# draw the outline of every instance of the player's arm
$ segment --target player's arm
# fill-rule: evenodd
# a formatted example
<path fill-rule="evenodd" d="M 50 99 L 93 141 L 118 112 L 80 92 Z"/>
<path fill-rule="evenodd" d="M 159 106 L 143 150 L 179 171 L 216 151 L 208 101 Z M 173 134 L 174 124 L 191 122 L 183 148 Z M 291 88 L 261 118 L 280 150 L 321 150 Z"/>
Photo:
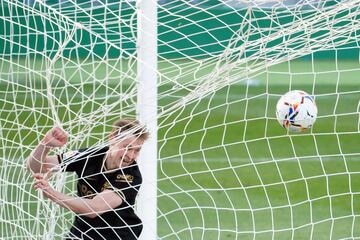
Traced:
<path fill-rule="evenodd" d="M 97 195 L 92 199 L 87 199 L 76 197 L 72 197 L 65 194 L 57 191 L 50 187 L 46 179 L 45 180 L 41 174 L 34 174 L 35 181 L 34 188 L 39 189 L 43 191 L 44 196 L 48 198 L 59 205 L 72 211 L 77 214 L 83 215 L 90 218 L 94 218 L 100 215 L 121 205 L 123 201 L 121 197 L 118 194 L 111 190 L 105 190 Z"/>
<path fill-rule="evenodd" d="M 61 147 L 65 145 L 67 141 L 68 137 L 67 133 L 59 127 L 55 127 L 48 131 L 43 139 L 32 152 L 27 159 L 27 168 L 35 173 L 45 173 L 51 168 L 59 164 L 57 156 L 48 156 L 49 151 L 53 148 L 57 147 Z"/>

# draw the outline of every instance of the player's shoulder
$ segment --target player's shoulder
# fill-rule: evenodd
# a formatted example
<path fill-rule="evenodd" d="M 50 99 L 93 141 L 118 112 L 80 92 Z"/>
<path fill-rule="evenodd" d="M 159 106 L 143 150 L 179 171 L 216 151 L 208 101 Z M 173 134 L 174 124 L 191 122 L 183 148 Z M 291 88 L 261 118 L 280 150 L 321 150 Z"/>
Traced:
<path fill-rule="evenodd" d="M 76 150 L 72 150 L 65 153 L 64 154 L 65 157 L 68 158 L 74 157 L 77 156 L 77 157 L 84 156 L 96 157 L 105 153 L 108 149 L 108 147 L 96 148 L 98 147 L 92 147 L 88 148 L 84 148 Z"/>
<path fill-rule="evenodd" d="M 101 148 L 85 148 L 77 150 L 70 151 L 58 156 L 59 160 L 59 163 L 63 166 L 64 170 L 69 172 L 74 171 L 84 171 L 88 172 L 99 171 L 101 168 L 104 157 L 108 149 L 107 147 Z"/>
<path fill-rule="evenodd" d="M 64 153 L 63 154 L 63 158 L 64 160 L 67 159 L 73 158 L 77 156 L 82 152 L 86 150 L 85 149 L 82 149 L 78 150 L 71 150 Z"/>
<path fill-rule="evenodd" d="M 106 152 L 107 152 L 109 148 L 105 146 L 106 147 L 96 147 L 88 148 L 81 152 L 83 153 L 83 154 L 93 158 L 101 157 L 102 158 Z"/>
<path fill-rule="evenodd" d="M 73 160 L 77 161 L 86 160 L 91 158 L 92 159 L 102 158 L 108 149 L 107 147 L 102 147 L 104 148 L 80 148 L 82 149 L 68 151 L 60 155 L 59 156 L 59 162 L 68 162 Z"/>

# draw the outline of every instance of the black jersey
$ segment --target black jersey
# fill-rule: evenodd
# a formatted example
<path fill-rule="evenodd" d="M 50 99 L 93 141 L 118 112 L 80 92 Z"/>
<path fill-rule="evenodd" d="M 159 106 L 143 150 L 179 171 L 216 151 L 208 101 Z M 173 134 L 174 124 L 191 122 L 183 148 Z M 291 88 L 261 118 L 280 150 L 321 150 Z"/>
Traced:
<path fill-rule="evenodd" d="M 96 240 L 105 239 L 117 240 L 137 239 L 142 231 L 142 222 L 134 212 L 133 206 L 142 181 L 142 177 L 136 162 L 127 167 L 111 171 L 107 171 L 105 165 L 105 157 L 108 147 L 100 149 L 84 149 L 61 155 L 59 155 L 59 161 L 64 168 L 64 171 L 72 172 L 76 172 L 78 177 L 77 190 L 78 197 L 93 198 L 96 194 L 108 189 L 112 190 L 118 194 L 123 200 L 121 205 L 94 218 L 89 218 L 85 216 L 76 216 L 68 239 L 92 239 Z"/>

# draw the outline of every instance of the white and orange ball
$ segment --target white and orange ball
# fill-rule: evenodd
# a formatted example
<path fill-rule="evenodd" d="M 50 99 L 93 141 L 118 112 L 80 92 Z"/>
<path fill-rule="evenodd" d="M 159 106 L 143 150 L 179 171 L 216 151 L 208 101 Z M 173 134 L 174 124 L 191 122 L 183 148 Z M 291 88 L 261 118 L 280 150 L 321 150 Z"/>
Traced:
<path fill-rule="evenodd" d="M 278 100 L 276 108 L 276 114 L 278 122 L 285 128 L 292 132 L 299 132 L 304 131 L 311 128 L 315 122 L 317 117 L 317 112 L 318 112 L 314 97 L 301 90 L 294 90 L 285 94 Z"/>

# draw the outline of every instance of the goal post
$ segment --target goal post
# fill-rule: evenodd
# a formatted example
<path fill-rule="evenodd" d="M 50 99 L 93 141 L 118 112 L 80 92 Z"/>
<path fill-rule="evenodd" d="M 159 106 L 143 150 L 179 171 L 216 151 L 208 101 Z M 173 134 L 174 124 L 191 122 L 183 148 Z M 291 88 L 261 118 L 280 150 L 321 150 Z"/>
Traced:
<path fill-rule="evenodd" d="M 139 163 L 144 180 L 134 209 L 143 221 L 142 239 L 222 239 L 360 239 L 360 146 L 360 90 L 358 78 L 360 71 L 360 0 L 321 1 L 317 0 L 262 1 L 200 0 L 70 0 L 26 1 L 2 0 L 0 7 L 0 239 L 62 239 L 66 237 L 76 215 L 48 201 L 32 189 L 33 179 L 24 166 L 24 160 L 52 126 L 58 122 L 69 134 L 68 144 L 62 149 L 53 150 L 53 154 L 90 147 L 99 148 L 107 145 L 112 123 L 119 118 L 138 118 L 150 130 L 150 140 L 143 146 Z M 318 107 L 318 117 L 312 129 L 301 133 L 289 133 L 277 121 L 275 112 L 277 99 L 290 90 L 302 90 L 313 96 Z M 76 183 L 80 178 L 73 174 L 57 172 L 49 180 L 57 190 L 76 196 Z"/>
<path fill-rule="evenodd" d="M 139 163 L 143 177 L 143 183 L 139 193 L 137 208 L 138 213 L 142 220 L 144 228 L 140 239 L 157 239 L 157 149 L 157 88 L 158 84 L 157 77 L 157 1 L 149 1 L 139 0 L 137 2 L 138 34 L 137 45 L 138 71 L 137 80 L 138 84 L 137 89 L 138 91 L 137 114 L 140 121 L 147 126 L 150 134 L 150 138 L 144 145 L 140 156 Z"/>

